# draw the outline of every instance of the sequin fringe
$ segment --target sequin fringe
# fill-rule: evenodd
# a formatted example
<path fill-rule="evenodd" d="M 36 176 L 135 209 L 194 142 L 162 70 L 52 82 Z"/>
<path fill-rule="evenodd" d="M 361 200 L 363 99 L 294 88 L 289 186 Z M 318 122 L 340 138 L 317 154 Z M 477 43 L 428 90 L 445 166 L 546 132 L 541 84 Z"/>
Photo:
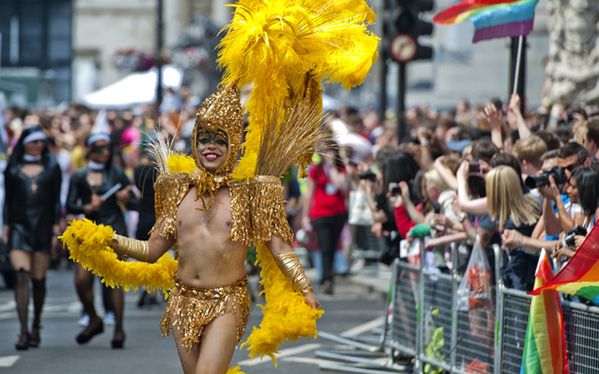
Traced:
<path fill-rule="evenodd" d="M 277 236 L 287 242 L 292 242 L 292 233 L 288 223 L 285 211 L 284 188 L 278 177 L 266 176 L 260 176 L 248 181 L 230 183 L 233 224 L 231 231 L 231 240 L 248 244 L 252 242 L 269 242 L 273 236 Z"/>
<path fill-rule="evenodd" d="M 163 336 L 167 336 L 170 329 L 176 329 L 182 337 L 182 346 L 189 350 L 198 343 L 205 327 L 216 318 L 227 313 L 234 313 L 236 320 L 237 338 L 238 342 L 243 336 L 250 312 L 250 301 L 247 286 L 247 278 L 243 278 L 230 286 L 208 289 L 198 289 L 187 286 L 178 281 L 175 282 L 175 287 L 168 298 L 168 304 L 161 322 L 161 331 Z"/>

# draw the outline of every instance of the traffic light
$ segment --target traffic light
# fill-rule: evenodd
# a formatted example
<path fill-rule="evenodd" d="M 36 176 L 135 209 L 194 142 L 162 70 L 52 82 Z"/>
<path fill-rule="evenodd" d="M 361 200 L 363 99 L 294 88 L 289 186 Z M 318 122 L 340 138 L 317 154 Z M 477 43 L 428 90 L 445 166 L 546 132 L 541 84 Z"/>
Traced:
<path fill-rule="evenodd" d="M 420 60 L 431 59 L 433 55 L 433 47 L 426 45 L 422 45 L 419 40 L 419 36 L 431 36 L 434 28 L 432 23 L 422 19 L 422 12 L 431 11 L 434 7 L 434 0 L 390 0 L 392 9 L 388 17 L 387 26 L 388 34 L 390 37 L 390 50 L 392 58 L 398 62 L 405 62 L 413 60 Z"/>

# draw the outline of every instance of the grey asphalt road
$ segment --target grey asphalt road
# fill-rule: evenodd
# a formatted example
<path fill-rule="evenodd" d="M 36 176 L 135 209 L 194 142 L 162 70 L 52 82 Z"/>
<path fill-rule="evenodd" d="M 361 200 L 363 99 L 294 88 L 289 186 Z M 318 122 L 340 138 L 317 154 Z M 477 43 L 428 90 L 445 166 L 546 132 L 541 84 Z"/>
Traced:
<path fill-rule="evenodd" d="M 171 337 L 160 337 L 159 322 L 164 305 L 140 308 L 136 304 L 138 295 L 132 292 L 126 295 L 125 328 L 127 337 L 123 351 L 110 349 L 111 326 L 85 346 L 78 346 L 74 339 L 80 329 L 77 323 L 81 309 L 76 297 L 70 270 L 63 269 L 49 272 L 48 277 L 48 289 L 46 306 L 43 318 L 42 343 L 40 348 L 17 352 L 13 347 L 19 332 L 13 294 L 11 290 L 0 290 L 0 373 L 59 373 L 63 374 L 86 373 L 181 373 L 176 350 Z M 381 325 L 385 307 L 384 300 L 380 293 L 373 293 L 344 279 L 339 279 L 334 296 L 320 296 L 326 313 L 317 324 L 320 331 L 353 335 L 370 331 Z M 281 351 L 278 368 L 274 368 L 270 360 L 249 360 L 246 349 L 237 349 L 232 363 L 238 365 L 247 373 L 299 373 L 304 374 L 321 372 L 318 364 L 324 362 L 315 356 L 315 351 L 335 348 L 336 343 L 321 338 L 300 340 L 287 343 Z M 259 308 L 253 307 L 246 333 L 261 320 Z M 99 292 L 96 292 L 96 304 L 102 312 Z"/>

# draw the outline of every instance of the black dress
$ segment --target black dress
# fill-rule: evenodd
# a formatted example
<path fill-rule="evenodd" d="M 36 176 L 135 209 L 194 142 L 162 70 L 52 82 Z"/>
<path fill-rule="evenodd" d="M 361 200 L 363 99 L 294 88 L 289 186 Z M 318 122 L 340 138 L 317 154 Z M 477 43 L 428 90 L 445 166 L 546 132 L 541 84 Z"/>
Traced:
<path fill-rule="evenodd" d="M 154 198 L 155 194 L 154 187 L 154 182 L 157 176 L 157 172 L 155 167 L 151 165 L 140 165 L 134 169 L 134 180 L 136 187 L 141 191 L 141 196 L 138 209 L 139 215 L 139 219 L 135 237 L 140 240 L 145 240 L 149 239 L 149 232 L 154 225 L 156 220 L 154 205 Z"/>
<path fill-rule="evenodd" d="M 88 182 L 86 176 L 91 171 L 87 168 L 83 168 L 78 170 L 71 176 L 67 198 L 66 207 L 67 213 L 72 214 L 84 214 L 83 206 L 91 202 L 92 190 Z M 112 194 L 98 209 L 85 217 L 99 224 L 110 225 L 118 234 L 127 236 L 127 228 L 123 212 L 116 199 L 116 194 Z M 103 170 L 102 185 L 99 186 L 96 192 L 100 196 L 108 191 L 117 184 L 121 183 L 120 189 L 123 189 L 129 185 L 130 181 L 123 171 L 118 166 L 114 166 Z"/>
<path fill-rule="evenodd" d="M 62 175 L 60 167 L 53 156 L 49 156 L 41 160 L 42 171 L 36 176 L 31 178 L 22 173 L 23 162 L 15 162 L 8 165 L 5 171 L 5 185 L 4 224 L 10 226 L 10 233 L 8 244 L 10 249 L 20 249 L 28 252 L 37 251 L 50 252 L 53 233 L 53 225 L 58 224 L 61 216 L 60 198 Z"/>

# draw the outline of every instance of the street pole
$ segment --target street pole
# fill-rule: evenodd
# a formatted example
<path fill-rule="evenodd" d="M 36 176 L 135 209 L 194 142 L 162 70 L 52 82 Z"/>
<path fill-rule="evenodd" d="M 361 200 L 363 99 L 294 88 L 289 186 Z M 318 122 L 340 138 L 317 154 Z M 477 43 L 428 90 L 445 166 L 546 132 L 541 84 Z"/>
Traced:
<path fill-rule="evenodd" d="M 386 114 L 385 114 L 387 106 L 387 77 L 388 71 L 387 58 L 383 45 L 381 48 L 379 63 L 380 64 L 379 87 L 378 112 L 379 120 L 384 124 Z"/>
<path fill-rule="evenodd" d="M 382 36 L 382 40 L 379 46 L 379 69 L 378 114 L 379 119 L 383 124 L 386 116 L 387 100 L 387 90 L 388 58 L 386 50 L 389 36 L 386 32 L 385 21 L 384 17 L 380 17 L 380 25 L 378 30 Z M 380 3 L 379 11 L 382 15 L 387 8 L 387 0 L 382 0 Z"/>
<path fill-rule="evenodd" d="M 163 39 L 163 30 L 164 26 L 163 21 L 163 0 L 157 0 L 157 4 L 156 15 L 157 19 L 156 26 L 157 31 L 156 48 L 156 61 L 157 73 L 156 96 L 155 108 L 157 119 L 159 115 L 159 110 L 162 100 L 163 96 L 162 85 L 162 73 L 163 63 L 162 59 Z"/>
<path fill-rule="evenodd" d="M 398 142 L 401 143 L 402 139 L 406 136 L 406 132 L 405 111 L 406 82 L 406 72 L 407 66 L 405 62 L 398 63 L 398 79 L 397 102 L 397 130 Z"/>
<path fill-rule="evenodd" d="M 521 36 L 523 42 L 519 43 L 519 37 L 512 37 L 510 44 L 510 63 L 508 95 L 508 101 L 514 91 L 519 95 L 521 102 L 521 110 L 523 113 L 525 109 L 526 99 L 526 36 Z M 518 79 L 514 83 L 514 79 L 517 73 Z M 518 62 L 518 54 L 520 54 L 520 58 Z"/>

